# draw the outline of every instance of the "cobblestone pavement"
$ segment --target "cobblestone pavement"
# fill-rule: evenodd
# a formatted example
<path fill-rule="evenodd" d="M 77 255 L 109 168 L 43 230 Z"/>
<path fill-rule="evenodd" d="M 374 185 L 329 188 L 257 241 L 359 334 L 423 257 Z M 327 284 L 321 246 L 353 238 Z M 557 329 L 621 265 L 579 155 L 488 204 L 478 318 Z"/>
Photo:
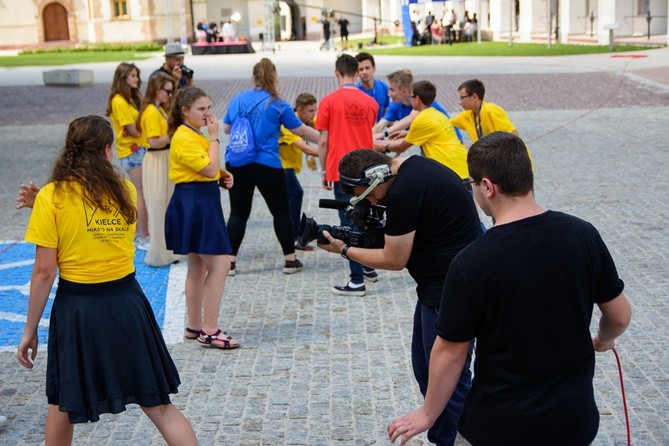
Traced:
<path fill-rule="evenodd" d="M 348 299 L 330 294 L 329 287 L 347 280 L 342 258 L 318 250 L 300 255 L 306 266 L 303 272 L 289 276 L 282 275 L 280 248 L 273 234 L 271 218 L 259 194 L 238 262 L 239 275 L 229 279 L 221 312 L 222 325 L 242 342 L 242 348 L 233 352 L 210 351 L 188 342 L 170 346 L 183 383 L 173 401 L 189 417 L 203 445 L 357 445 L 388 444 L 384 429 L 389 419 L 415 407 L 421 399 L 411 373 L 409 349 L 415 285 L 406 272 L 380 272 L 380 282 L 368 286 L 368 296 Z M 669 193 L 664 180 L 669 169 L 666 134 L 669 111 L 668 90 L 621 75 L 620 68 L 593 69 L 586 57 L 581 64 L 544 73 L 529 61 L 527 73 L 494 73 L 499 59 L 489 59 L 471 68 L 488 85 L 488 98 L 506 108 L 533 152 L 536 171 L 536 195 L 547 208 L 573 213 L 595 224 L 615 258 L 634 312 L 633 322 L 617 346 L 623 366 L 633 445 L 669 445 L 669 353 L 669 310 L 667 306 L 669 239 Z M 29 213 L 12 210 L 17 184 L 33 177 L 42 184 L 71 117 L 87 113 L 102 113 L 108 86 L 98 84 L 88 88 L 0 87 L 0 205 L 0 241 L 21 239 Z M 12 352 L 0 352 L 0 412 L 9 418 L 10 424 L 0 432 L 0 444 L 29 445 L 42 443 L 46 405 L 44 394 L 45 351 L 40 351 L 34 372 L 21 369 Z M 76 445 L 158 445 L 164 442 L 141 411 L 132 406 L 125 413 L 75 428 Z M 626 445 L 625 421 L 615 356 L 610 352 L 597 355 L 595 390 L 602 422 L 595 445 Z M 319 174 L 303 171 L 299 177 L 305 189 L 304 211 L 311 212 L 320 223 L 336 223 L 336 212 L 317 208 L 318 198 L 332 198 L 318 186 Z M 450 112 L 456 112 L 455 88 L 468 74 L 446 74 L 447 67 L 420 70 L 416 77 L 433 80 L 438 85 L 439 97 Z M 299 91 L 313 91 L 318 97 L 334 88 L 333 78 L 302 76 L 282 78 L 282 92 L 291 101 Z M 246 76 L 220 81 L 204 80 L 199 84 L 213 96 L 220 117 L 233 93 L 249 83 Z M 184 266 L 176 266 L 171 273 L 178 278 Z M 410 444 L 427 444 L 424 435 Z M 224 194 L 224 209 L 230 209 Z"/>

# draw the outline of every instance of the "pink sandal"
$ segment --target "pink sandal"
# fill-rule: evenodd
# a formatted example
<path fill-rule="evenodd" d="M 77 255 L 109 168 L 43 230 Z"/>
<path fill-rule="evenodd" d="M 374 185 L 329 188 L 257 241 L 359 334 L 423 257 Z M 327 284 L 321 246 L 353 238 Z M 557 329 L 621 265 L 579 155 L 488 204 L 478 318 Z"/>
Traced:
<path fill-rule="evenodd" d="M 202 333 L 203 332 L 199 329 L 194 329 L 186 326 L 185 331 L 184 338 L 188 340 L 196 340 Z"/>
<path fill-rule="evenodd" d="M 221 329 L 217 329 L 216 333 L 210 334 L 205 333 L 203 330 L 197 339 L 204 347 L 208 347 L 217 348 L 224 350 L 228 350 L 235 349 L 240 347 L 240 343 L 238 341 L 227 335 L 227 332 L 222 331 Z"/>

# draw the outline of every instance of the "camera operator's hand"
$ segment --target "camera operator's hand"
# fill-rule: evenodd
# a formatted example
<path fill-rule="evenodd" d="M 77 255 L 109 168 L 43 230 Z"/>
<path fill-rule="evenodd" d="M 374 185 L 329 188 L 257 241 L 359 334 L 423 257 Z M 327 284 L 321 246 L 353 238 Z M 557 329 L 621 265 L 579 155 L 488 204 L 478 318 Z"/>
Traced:
<path fill-rule="evenodd" d="M 323 236 L 330 242 L 327 244 L 320 242 L 317 242 L 317 246 L 326 251 L 338 254 L 342 254 L 341 253 L 345 245 L 345 242 L 341 240 L 333 238 L 328 231 L 323 231 Z"/>

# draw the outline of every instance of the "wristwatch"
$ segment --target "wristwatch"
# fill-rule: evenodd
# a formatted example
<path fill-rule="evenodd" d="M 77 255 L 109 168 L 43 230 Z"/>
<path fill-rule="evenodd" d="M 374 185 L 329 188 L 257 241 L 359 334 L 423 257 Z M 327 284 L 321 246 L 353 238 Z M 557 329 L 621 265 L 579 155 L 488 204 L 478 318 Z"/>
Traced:
<path fill-rule="evenodd" d="M 345 245 L 342 250 L 341 252 L 341 256 L 346 259 L 350 260 L 348 256 L 347 257 L 347 253 L 350 248 L 350 246 L 349 245 Z"/>

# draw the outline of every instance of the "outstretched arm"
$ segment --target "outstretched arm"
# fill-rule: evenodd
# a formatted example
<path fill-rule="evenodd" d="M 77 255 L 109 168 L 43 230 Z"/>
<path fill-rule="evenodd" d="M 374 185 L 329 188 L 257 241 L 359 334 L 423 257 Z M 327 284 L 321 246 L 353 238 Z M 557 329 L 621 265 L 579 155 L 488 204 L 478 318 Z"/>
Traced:
<path fill-rule="evenodd" d="M 313 143 L 318 144 L 320 135 L 318 131 L 311 127 L 303 124 L 301 126 L 295 129 L 290 129 L 291 132 L 301 137 L 302 137 L 308 141 Z"/>
<path fill-rule="evenodd" d="M 17 202 L 16 209 L 29 208 L 33 208 L 35 198 L 40 189 L 40 188 L 35 185 L 31 179 L 28 185 L 21 184 L 16 201 Z"/>

